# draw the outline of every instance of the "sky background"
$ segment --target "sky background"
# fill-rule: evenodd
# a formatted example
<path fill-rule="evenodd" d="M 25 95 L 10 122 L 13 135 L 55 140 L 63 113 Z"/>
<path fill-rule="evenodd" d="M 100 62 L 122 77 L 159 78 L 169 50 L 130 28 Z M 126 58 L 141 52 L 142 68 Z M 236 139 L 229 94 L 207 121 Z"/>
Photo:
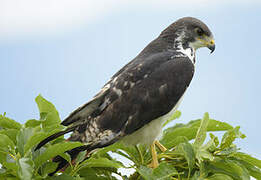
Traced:
<path fill-rule="evenodd" d="M 192 16 L 198 18 L 207 24 L 214 34 L 216 45 L 216 51 L 210 55 L 208 49 L 201 49 L 197 51 L 195 75 L 179 109 L 182 113 L 182 117 L 177 122 L 185 122 L 203 117 L 204 112 L 209 112 L 211 118 L 227 122 L 235 126 L 240 125 L 242 132 L 246 134 L 247 138 L 238 142 L 238 146 L 245 151 L 261 159 L 260 130 L 261 125 L 260 116 L 261 89 L 260 76 L 261 59 L 260 57 L 261 1 L 221 0 L 189 0 L 185 1 L 169 0 L 165 1 L 141 0 L 126 1 L 106 0 L 95 1 L 85 0 L 26 0 L 22 1 L 14 0 L 0 0 L 0 80 L 1 84 L 0 91 L 0 113 L 7 112 L 6 116 L 23 123 L 27 120 L 39 117 L 37 107 L 33 99 L 40 93 L 55 105 L 62 119 L 79 106 L 86 102 L 97 93 L 110 77 L 124 65 L 131 60 L 151 41 L 159 35 L 162 30 L 179 18 L 187 16 Z"/>

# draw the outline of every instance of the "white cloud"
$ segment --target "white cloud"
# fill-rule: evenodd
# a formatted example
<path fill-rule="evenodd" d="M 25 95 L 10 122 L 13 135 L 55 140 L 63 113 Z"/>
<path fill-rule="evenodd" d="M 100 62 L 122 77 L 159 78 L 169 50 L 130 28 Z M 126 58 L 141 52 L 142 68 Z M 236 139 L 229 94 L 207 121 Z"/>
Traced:
<path fill-rule="evenodd" d="M 19 34 L 30 33 L 49 33 L 58 29 L 62 28 L 76 24 L 81 24 L 88 21 L 92 20 L 99 15 L 105 13 L 112 8 L 112 4 L 103 2 L 105 3 L 101 7 L 101 5 L 95 1 L 77 0 L 16 0 L 1 0 L 0 5 L 0 36 L 11 36 Z M 109 2 L 110 0 L 106 1 Z"/>
<path fill-rule="evenodd" d="M 11 37 L 23 35 L 43 34 L 47 34 L 61 31 L 63 29 L 73 27 L 93 21 L 97 18 L 108 13 L 121 9 L 127 9 L 130 7 L 142 7 L 146 8 L 151 7 L 164 7 L 177 6 L 178 3 L 180 7 L 187 7 L 204 6 L 216 3 L 225 3 L 226 0 L 150 0 L 81 0 L 0 0 L 0 37 Z M 240 0 L 231 0 L 230 2 L 241 3 L 246 1 Z M 251 0 L 257 2 L 259 0 Z"/>

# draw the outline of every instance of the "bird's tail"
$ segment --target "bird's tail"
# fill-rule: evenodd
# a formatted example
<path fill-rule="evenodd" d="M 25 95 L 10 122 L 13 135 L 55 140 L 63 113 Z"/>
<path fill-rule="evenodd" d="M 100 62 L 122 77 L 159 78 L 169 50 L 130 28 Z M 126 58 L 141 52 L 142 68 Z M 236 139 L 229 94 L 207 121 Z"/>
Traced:
<path fill-rule="evenodd" d="M 58 165 L 55 171 L 51 173 L 49 173 L 49 176 L 52 176 L 57 172 L 63 169 L 67 168 L 67 167 L 69 164 L 64 158 L 58 155 L 59 156 L 55 156 L 52 160 L 54 162 L 58 163 Z M 68 151 L 67 152 L 70 156 L 72 161 L 74 161 L 74 160 L 81 151 L 83 151 L 87 150 L 87 152 L 90 152 L 92 148 L 87 146 L 87 145 L 85 146 L 81 146 Z"/>
<path fill-rule="evenodd" d="M 35 151 L 39 149 L 49 142 L 63 135 L 73 131 L 78 127 L 76 126 L 72 126 L 74 127 L 70 127 L 63 131 L 58 132 L 50 136 L 43 140 L 36 146 Z M 90 146 L 86 145 L 82 146 L 72 149 L 68 151 L 66 151 L 70 156 L 72 161 L 74 160 L 81 151 L 85 151 L 86 149 L 89 153 L 93 148 L 89 145 Z M 67 167 L 69 163 L 63 158 L 62 157 L 58 155 L 53 158 L 52 161 L 58 163 L 58 166 L 55 171 L 49 174 L 51 176 L 55 174 L 58 171 L 62 169 Z M 70 138 L 66 140 L 70 141 Z"/>
<path fill-rule="evenodd" d="M 104 132 L 105 136 L 104 136 L 98 140 L 89 144 L 85 145 L 66 151 L 70 156 L 72 161 L 74 161 L 77 156 L 81 151 L 85 151 L 85 149 L 87 154 L 88 154 L 95 149 L 100 148 L 102 148 L 112 144 L 117 141 L 120 137 L 120 133 L 115 133 L 111 131 L 108 133 Z M 75 127 L 70 127 L 67 129 L 63 131 L 58 132 L 48 137 L 39 143 L 35 149 L 35 150 L 39 149 L 47 143 L 69 132 L 71 132 L 75 130 L 76 129 L 76 125 Z M 53 175 L 60 170 L 65 168 L 68 166 L 69 162 L 59 155 L 53 158 L 53 162 L 59 163 L 58 164 L 58 166 L 55 171 L 49 174 L 51 176 Z M 66 140 L 71 141 L 81 141 L 81 136 L 77 136 L 77 138 L 72 138 L 72 136 L 68 139 Z"/>
<path fill-rule="evenodd" d="M 72 162 L 74 161 L 77 156 L 81 151 L 85 151 L 86 149 L 86 160 L 88 157 L 89 153 L 95 149 L 100 148 L 102 148 L 112 144 L 116 141 L 116 139 L 111 141 L 110 141 L 104 144 L 105 143 L 99 143 L 92 145 L 86 145 L 74 148 L 74 149 L 65 152 L 68 153 L 70 155 Z M 58 165 L 55 171 L 49 174 L 49 176 L 52 176 L 57 172 L 67 167 L 70 164 L 64 158 L 58 155 L 59 156 L 54 157 L 52 161 L 58 163 Z"/>
<path fill-rule="evenodd" d="M 63 135 L 73 131 L 76 129 L 76 126 L 72 126 L 74 127 L 67 128 L 66 130 L 58 132 L 48 137 L 43 140 L 36 146 L 35 151 L 39 149 L 49 142 Z"/>

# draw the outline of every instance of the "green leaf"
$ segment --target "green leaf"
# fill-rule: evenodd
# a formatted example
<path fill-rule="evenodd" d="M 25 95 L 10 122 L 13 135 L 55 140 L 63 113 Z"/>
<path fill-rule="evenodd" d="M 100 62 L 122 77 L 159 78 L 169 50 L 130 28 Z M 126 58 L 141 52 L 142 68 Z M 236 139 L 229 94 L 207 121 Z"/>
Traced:
<path fill-rule="evenodd" d="M 197 148 L 199 148 L 204 142 L 206 138 L 206 134 L 209 120 L 209 114 L 207 113 L 205 113 L 203 119 L 202 118 L 200 126 L 197 132 L 196 139 L 195 137 L 194 146 Z"/>
<path fill-rule="evenodd" d="M 174 126 L 174 127 L 166 129 L 164 132 L 163 137 L 161 140 L 161 142 L 166 148 L 170 148 L 176 145 L 177 145 L 178 142 L 183 141 L 180 139 L 175 139 L 180 136 L 187 138 L 189 140 L 194 139 L 196 135 L 198 128 L 184 127 L 178 127 Z"/>
<path fill-rule="evenodd" d="M 151 168 L 148 168 L 144 166 L 142 166 L 136 170 L 140 173 L 140 175 L 146 180 L 171 180 L 173 176 L 178 174 L 177 170 L 171 165 L 165 162 L 161 163 L 160 164 L 157 168 L 156 168 L 152 170 Z"/>
<path fill-rule="evenodd" d="M 260 168 L 261 168 L 261 160 L 259 160 L 255 158 L 250 155 L 240 152 L 236 152 L 238 153 L 233 154 L 233 156 L 238 158 L 251 164 Z"/>
<path fill-rule="evenodd" d="M 137 170 L 142 177 L 146 180 L 154 180 L 154 178 L 152 174 L 153 170 L 152 172 L 152 169 L 144 166 L 140 166 Z"/>
<path fill-rule="evenodd" d="M 18 152 L 22 155 L 20 156 L 24 156 L 25 151 L 23 150 L 25 150 L 24 147 L 28 140 L 33 134 L 33 129 L 31 128 L 22 128 L 18 133 L 16 138 L 17 140 L 17 144 Z"/>
<path fill-rule="evenodd" d="M 42 172 L 43 176 L 43 177 L 47 177 L 48 174 L 55 171 L 58 165 L 58 163 L 50 162 L 48 162 L 44 164 L 43 167 L 43 174 Z"/>
<path fill-rule="evenodd" d="M 190 174 L 194 166 L 195 162 L 195 155 L 193 147 L 190 143 L 186 142 L 182 143 L 177 146 L 177 150 L 175 152 L 179 153 L 184 155 L 184 156 L 187 161 L 189 169 L 189 173 L 188 177 L 190 177 Z"/>
<path fill-rule="evenodd" d="M 93 154 L 93 157 L 100 157 L 105 156 L 105 155 L 108 151 L 112 151 L 117 153 L 129 159 L 135 163 L 136 164 L 141 166 L 140 155 L 135 146 L 127 146 L 124 144 L 120 142 L 119 142 L 112 145 L 101 149 Z M 144 156 L 143 152 L 142 155 Z M 142 148 L 143 150 L 145 149 L 143 148 Z M 141 147 L 143 146 L 138 146 Z"/>
<path fill-rule="evenodd" d="M 202 148 L 200 149 L 211 151 L 209 152 L 214 152 L 216 150 L 219 143 L 218 137 L 217 137 L 210 133 L 210 135 L 209 133 L 211 139 L 204 145 L 200 147 Z"/>
<path fill-rule="evenodd" d="M 235 179 L 240 180 L 246 180 L 250 179 L 250 177 L 246 168 L 240 164 L 235 161 L 224 159 L 219 159 L 217 157 L 215 161 L 210 161 L 207 167 L 210 172 L 214 173 L 218 173 L 225 174 Z"/>
<path fill-rule="evenodd" d="M 207 130 L 208 131 L 225 131 L 231 129 L 233 129 L 233 127 L 227 123 L 219 121 L 213 119 L 209 119 Z"/>
<path fill-rule="evenodd" d="M 211 141 L 210 142 L 211 142 L 211 145 L 213 143 L 213 146 L 212 145 L 208 147 L 209 150 L 210 148 L 214 150 L 214 149 L 216 149 L 217 146 L 219 145 L 219 140 L 218 140 L 218 137 L 215 136 L 214 134 L 211 133 L 209 134 L 210 135 Z M 211 148 L 212 146 L 213 148 Z M 214 147 L 213 146 L 214 146 Z"/>
<path fill-rule="evenodd" d="M 190 177 L 189 180 L 204 180 L 204 178 L 202 178 L 200 173 L 198 172 L 200 171 L 196 171 L 191 179 Z"/>
<path fill-rule="evenodd" d="M 75 142 L 64 142 L 64 137 L 62 136 L 53 141 L 44 147 L 37 151 L 31 151 L 31 149 L 46 137 L 66 128 L 60 124 L 60 120 L 58 112 L 52 104 L 39 95 L 36 99 L 40 113 L 40 120 L 31 119 L 22 125 L 0 114 L 0 179 L 32 179 L 36 180 L 45 179 L 49 180 L 56 179 L 85 180 L 83 179 L 102 180 L 108 179 L 112 180 L 116 179 L 113 175 L 119 175 L 122 179 L 126 180 L 130 178 L 134 179 L 163 180 L 173 179 L 196 180 L 233 180 L 231 179 L 241 180 L 250 179 L 250 176 L 261 180 L 261 161 L 247 154 L 239 152 L 237 147 L 233 143 L 236 138 L 244 138 L 245 136 L 239 131 L 239 127 L 234 128 L 226 123 L 208 118 L 207 112 L 202 120 L 195 120 L 185 124 L 177 124 L 173 127 L 167 128 L 164 132 L 161 143 L 170 150 L 158 153 L 161 164 L 155 170 L 145 167 L 151 160 L 151 155 L 148 147 L 140 145 L 135 148 L 134 146 L 129 146 L 119 143 L 103 148 L 92 153 L 89 159 L 84 160 L 85 156 L 85 152 L 80 152 L 73 162 L 77 163 L 72 167 L 70 155 L 65 152 L 83 144 Z M 48 173 L 53 172 L 57 167 L 57 163 L 52 162 L 52 158 L 58 155 L 61 156 L 71 164 L 64 172 L 58 173 L 53 177 L 48 177 Z M 118 160 L 120 155 L 130 159 L 134 164 L 126 165 L 136 169 L 136 173 L 129 177 L 121 175 L 117 168 L 124 167 L 124 164 Z M 223 136 L 221 144 L 215 135 L 210 133 L 208 142 L 204 144 L 206 137 L 206 132 L 210 131 L 227 131 Z M 177 111 L 170 117 L 164 125 L 179 117 L 181 113 Z M 195 138 L 194 144 L 189 142 Z M 116 155 L 117 159 L 113 159 Z M 107 152 L 112 151 L 112 153 Z"/>
<path fill-rule="evenodd" d="M 27 121 L 26 120 L 25 127 L 32 127 L 32 128 L 37 126 L 41 124 L 41 121 L 33 119 L 31 119 Z"/>
<path fill-rule="evenodd" d="M 215 151 L 219 153 L 216 154 L 224 156 L 232 155 L 238 151 L 238 147 L 237 149 L 236 145 L 232 144 L 233 145 L 229 145 L 231 146 L 222 150 L 221 151 L 217 149 L 219 151 Z"/>
<path fill-rule="evenodd" d="M 61 174 L 61 175 L 54 177 L 53 180 L 79 180 L 77 178 L 72 176 L 68 174 Z"/>
<path fill-rule="evenodd" d="M 108 178 L 104 176 L 100 176 L 97 171 L 96 169 L 92 168 L 83 168 L 85 169 L 81 169 L 78 173 L 81 177 L 85 177 L 86 179 L 95 180 L 108 180 Z"/>
<path fill-rule="evenodd" d="M 233 129 L 233 127 L 227 123 L 219 121 L 213 119 L 209 119 L 208 125 L 207 128 L 208 133 L 210 131 L 226 131 L 232 129 Z M 194 120 L 190 121 L 187 125 L 186 123 L 186 127 L 195 127 L 199 128 L 201 123 L 201 119 L 197 119 L 199 120 Z"/>
<path fill-rule="evenodd" d="M 3 151 L 0 147 L 0 163 L 2 163 L 6 161 L 7 152 Z"/>
<path fill-rule="evenodd" d="M 18 129 L 18 130 L 22 127 L 20 123 L 16 122 L 16 121 L 6 117 L 2 115 L 0 115 L 0 127 L 8 129 Z"/>
<path fill-rule="evenodd" d="M 15 146 L 13 142 L 7 135 L 1 134 L 0 135 L 0 149 L 6 150 L 13 149 Z"/>
<path fill-rule="evenodd" d="M 167 120 L 163 125 L 164 128 L 168 123 L 169 123 L 174 120 L 179 118 L 181 116 L 181 112 L 177 110 L 177 111 L 174 112 Z"/>
<path fill-rule="evenodd" d="M 161 140 L 161 142 L 165 147 L 170 148 L 174 147 L 175 146 L 179 143 L 181 139 L 174 140 L 178 137 L 181 136 L 182 136 L 190 140 L 194 139 L 196 136 L 201 123 L 201 120 L 193 120 L 195 121 L 191 121 L 187 124 L 176 124 L 175 126 L 168 128 L 163 132 L 163 136 Z M 211 119 L 208 120 L 207 131 L 223 131 L 231 129 L 233 129 L 234 128 L 230 125 L 226 123 Z"/>
<path fill-rule="evenodd" d="M 57 129 L 52 130 L 54 131 L 46 132 L 34 132 L 32 136 L 30 136 L 25 144 L 24 149 L 25 153 L 29 151 L 30 150 L 40 142 L 49 136 L 56 133 L 57 131 L 58 133 L 61 129 L 59 128 Z"/>
<path fill-rule="evenodd" d="M 99 149 L 99 150 L 92 153 L 92 157 L 94 157 L 98 158 L 105 155 L 106 153 L 107 155 L 107 152 L 111 151 L 115 151 L 121 147 L 123 147 L 123 144 L 122 144 L 118 142 L 115 143 L 109 146 Z"/>
<path fill-rule="evenodd" d="M 6 173 L 6 169 L 4 169 L 0 168 L 0 175 Z"/>
<path fill-rule="evenodd" d="M 124 151 L 124 153 L 120 153 L 119 150 L 117 151 L 116 152 L 129 159 L 134 162 L 134 163 L 138 165 L 142 165 L 141 158 L 140 154 L 139 153 L 135 147 L 133 146 L 124 146 L 119 148 Z M 142 152 L 141 154 L 143 156 L 144 156 Z M 126 154 L 128 155 L 125 155 Z"/>
<path fill-rule="evenodd" d="M 19 168 L 17 164 L 17 163 L 3 162 L 2 164 L 4 165 L 2 166 L 9 170 L 13 170 L 11 171 L 15 172 L 15 176 L 16 174 L 17 176 L 16 172 L 17 173 Z"/>
<path fill-rule="evenodd" d="M 46 137 L 47 137 L 46 133 L 42 132 L 36 132 L 32 135 L 34 136 L 30 136 L 27 142 L 24 147 L 24 149 L 25 153 L 40 142 Z"/>
<path fill-rule="evenodd" d="M 218 141 L 217 137 L 216 137 L 212 134 L 210 134 L 211 139 L 204 145 L 202 145 L 199 147 L 194 147 L 195 149 L 194 148 L 196 156 L 196 157 L 199 162 L 203 162 L 202 161 L 207 159 L 208 160 L 212 161 L 214 160 L 214 156 L 209 152 L 213 152 L 215 151 L 217 147 L 219 142 Z"/>
<path fill-rule="evenodd" d="M 159 180 L 163 180 L 172 179 L 171 177 L 178 174 L 177 170 L 171 165 L 165 162 L 161 163 L 160 164 L 156 169 L 154 169 L 152 174 L 155 178 L 155 179 Z"/>
<path fill-rule="evenodd" d="M 206 178 L 209 173 L 207 168 L 206 168 L 208 161 L 202 161 L 204 162 L 200 162 L 199 165 L 199 171 L 197 171 L 195 172 L 193 177 L 194 177 L 196 173 L 201 177 L 205 178 L 205 176 Z"/>
<path fill-rule="evenodd" d="M 196 158 L 197 158 L 199 162 L 201 162 L 206 159 L 212 161 L 214 160 L 214 156 L 208 151 L 201 148 L 200 148 L 196 150 Z"/>
<path fill-rule="evenodd" d="M 56 124 L 60 124 L 61 120 L 60 119 L 59 114 L 54 105 L 45 99 L 40 95 L 38 96 L 37 96 L 35 100 L 38 106 L 38 107 L 40 114 L 42 122 L 42 124 L 43 128 L 47 130 L 47 131 L 50 130 L 55 127 Z"/>
<path fill-rule="evenodd" d="M 174 147 L 181 143 L 186 142 L 188 142 L 189 141 L 187 137 L 183 136 L 177 136 L 179 137 L 170 138 L 173 137 L 169 134 L 168 138 L 167 135 L 165 138 L 167 138 L 167 139 L 164 139 L 160 141 L 165 147 L 169 149 Z M 172 135 L 174 135 L 173 133 Z"/>
<path fill-rule="evenodd" d="M 75 160 L 76 164 L 77 164 L 83 161 L 86 157 L 86 155 L 87 151 L 85 150 L 86 151 L 81 151 L 77 156 Z"/>
<path fill-rule="evenodd" d="M 65 128 L 64 127 L 64 126 L 61 125 L 59 121 L 55 120 L 56 118 L 56 116 L 54 112 L 49 112 L 51 113 L 48 113 L 42 121 L 42 127 L 45 132 L 48 132 L 58 128 L 61 129 Z M 55 122 L 51 122 L 53 121 L 57 121 Z"/>
<path fill-rule="evenodd" d="M 79 165 L 81 167 L 79 168 L 100 167 L 105 167 L 118 168 L 122 167 L 121 164 L 120 164 L 115 161 L 110 160 L 106 158 L 100 158 L 96 159 L 94 158 L 90 158 L 84 161 Z"/>
<path fill-rule="evenodd" d="M 224 174 L 219 174 L 217 173 L 207 178 L 207 180 L 232 180 L 234 179 L 229 176 Z"/>
<path fill-rule="evenodd" d="M 0 134 L 3 134 L 9 137 L 14 143 L 15 145 L 17 143 L 16 138 L 18 132 L 20 132 L 16 129 L 2 129 L 4 130 L 0 130 Z"/>
<path fill-rule="evenodd" d="M 83 144 L 79 142 L 62 142 L 64 143 L 59 143 L 51 146 L 46 149 L 45 152 L 44 152 L 35 159 L 35 166 L 38 167 L 42 165 L 43 163 L 52 158 L 68 150 L 70 150 L 77 147 L 82 146 Z"/>
<path fill-rule="evenodd" d="M 33 161 L 31 159 L 27 158 L 22 158 L 18 160 L 19 169 L 18 170 L 18 174 L 20 178 L 20 179 L 25 180 L 30 180 L 32 179 L 33 167 Z"/>
<path fill-rule="evenodd" d="M 230 146 L 234 141 L 237 138 L 242 138 L 242 139 L 246 137 L 246 136 L 239 131 L 240 127 L 239 126 L 235 127 L 235 128 L 228 131 L 223 135 L 221 142 L 220 149 L 222 150 L 226 148 L 230 147 Z"/>
<path fill-rule="evenodd" d="M 261 179 L 261 169 L 256 167 L 256 166 L 253 165 L 243 160 L 239 159 L 236 160 L 243 165 L 248 171 L 251 176 L 257 179 Z"/>

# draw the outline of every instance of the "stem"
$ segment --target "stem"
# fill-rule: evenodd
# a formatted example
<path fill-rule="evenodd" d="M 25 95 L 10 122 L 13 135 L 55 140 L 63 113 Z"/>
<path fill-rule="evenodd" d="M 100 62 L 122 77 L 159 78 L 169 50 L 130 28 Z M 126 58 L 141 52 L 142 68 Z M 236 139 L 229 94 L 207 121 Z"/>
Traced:
<path fill-rule="evenodd" d="M 16 161 L 16 158 L 13 154 L 9 153 L 8 154 Z"/>
<path fill-rule="evenodd" d="M 16 162 L 16 158 L 15 155 L 14 155 L 9 152 L 1 151 L 0 149 L 0 152 L 5 154 L 10 155 Z"/>
<path fill-rule="evenodd" d="M 138 152 L 140 156 L 142 166 L 144 164 L 144 160 L 141 152 L 137 144 L 135 147 Z"/>

